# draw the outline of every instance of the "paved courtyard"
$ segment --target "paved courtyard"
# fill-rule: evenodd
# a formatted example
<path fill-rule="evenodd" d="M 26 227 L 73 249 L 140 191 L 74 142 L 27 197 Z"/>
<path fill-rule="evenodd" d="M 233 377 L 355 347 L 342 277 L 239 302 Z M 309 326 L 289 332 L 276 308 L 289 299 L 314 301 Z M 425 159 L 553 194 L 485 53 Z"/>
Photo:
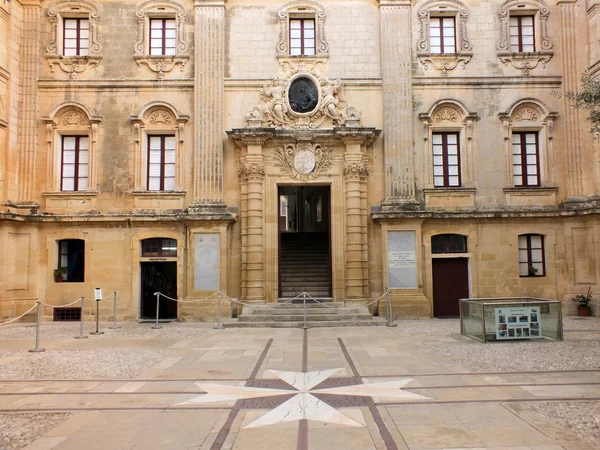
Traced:
<path fill-rule="evenodd" d="M 565 319 L 565 342 L 521 342 L 481 344 L 459 335 L 458 320 L 404 321 L 397 327 L 286 329 L 213 329 L 214 324 L 168 324 L 158 331 L 145 324 L 123 324 L 116 331 L 102 327 L 105 334 L 76 340 L 78 324 L 45 324 L 41 329 L 42 353 L 28 353 L 34 342 L 34 327 L 22 325 L 0 326 L 0 448 L 38 450 L 151 449 L 325 449 L 330 450 L 480 448 L 511 449 L 600 449 L 600 319 Z M 92 323 L 86 325 L 86 332 L 92 331 Z"/>

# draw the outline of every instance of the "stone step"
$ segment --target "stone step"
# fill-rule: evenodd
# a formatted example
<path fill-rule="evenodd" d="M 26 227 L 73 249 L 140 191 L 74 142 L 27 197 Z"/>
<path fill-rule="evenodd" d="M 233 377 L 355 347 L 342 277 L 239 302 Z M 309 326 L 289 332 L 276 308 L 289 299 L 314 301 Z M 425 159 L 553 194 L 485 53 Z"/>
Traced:
<path fill-rule="evenodd" d="M 239 319 L 229 319 L 229 321 L 223 323 L 224 328 L 303 328 L 305 322 L 301 321 L 293 322 L 273 322 L 269 321 L 261 322 L 239 322 Z M 369 320 L 339 321 L 307 321 L 305 325 L 309 328 L 326 327 L 349 327 L 372 326 L 380 326 L 385 325 L 385 319 L 381 318 L 373 317 Z"/>
<path fill-rule="evenodd" d="M 299 321 L 303 321 L 303 314 L 285 315 L 271 315 L 265 314 L 256 315 L 242 315 L 237 319 L 241 322 L 260 322 L 269 321 L 280 322 Z M 307 321 L 345 321 L 368 320 L 372 319 L 373 315 L 369 314 L 307 314 Z"/>
<path fill-rule="evenodd" d="M 297 296 L 304 292 L 299 290 L 295 291 L 290 291 L 282 290 L 282 296 L 285 297 L 292 298 Z M 330 291 L 311 291 L 309 290 L 308 292 L 311 296 L 316 297 L 326 297 L 330 295 Z M 302 303 L 302 301 L 300 298 L 299 302 Z"/>
<path fill-rule="evenodd" d="M 364 307 L 353 307 L 335 308 L 319 307 L 321 308 L 311 307 L 307 304 L 307 314 L 329 315 L 350 314 L 369 314 L 368 310 Z M 272 316 L 281 315 L 296 315 L 303 314 L 303 307 L 293 308 L 295 307 L 286 307 L 289 305 L 284 305 L 279 308 L 255 308 L 247 311 L 247 315 L 274 315 Z M 246 314 L 246 310 L 244 310 L 244 315 Z"/>
<path fill-rule="evenodd" d="M 290 280 L 282 281 L 282 290 L 284 286 L 290 290 L 302 289 L 306 286 L 306 291 L 327 289 L 328 291 L 330 281 L 326 280 L 325 281 L 312 279 L 310 280 Z"/>

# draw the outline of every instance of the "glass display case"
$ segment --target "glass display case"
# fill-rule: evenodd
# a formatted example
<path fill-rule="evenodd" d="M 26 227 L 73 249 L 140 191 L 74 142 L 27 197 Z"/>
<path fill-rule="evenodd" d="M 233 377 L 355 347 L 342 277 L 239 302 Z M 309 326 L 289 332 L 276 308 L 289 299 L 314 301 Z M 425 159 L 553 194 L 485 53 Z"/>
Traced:
<path fill-rule="evenodd" d="M 562 306 L 560 301 L 544 299 L 521 297 L 511 297 L 507 298 L 478 298 L 460 299 L 461 334 L 481 342 L 523 340 L 563 340 L 562 317 Z"/>

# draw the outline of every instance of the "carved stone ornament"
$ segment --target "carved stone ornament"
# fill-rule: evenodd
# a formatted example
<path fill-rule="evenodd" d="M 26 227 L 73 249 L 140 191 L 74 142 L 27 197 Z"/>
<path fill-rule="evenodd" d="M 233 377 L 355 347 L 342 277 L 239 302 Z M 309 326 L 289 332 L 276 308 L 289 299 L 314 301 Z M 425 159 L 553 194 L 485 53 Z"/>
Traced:
<path fill-rule="evenodd" d="M 152 112 L 149 116 L 147 120 L 148 124 L 154 126 L 167 125 L 172 126 L 174 122 L 174 119 L 171 113 L 165 110 L 159 110 Z"/>
<path fill-rule="evenodd" d="M 316 178 L 330 168 L 333 160 L 334 150 L 330 147 L 324 147 L 318 144 L 304 143 L 288 144 L 283 147 L 277 147 L 274 154 L 275 166 L 295 180 L 303 181 Z"/>
<path fill-rule="evenodd" d="M 534 109 L 530 107 L 521 107 L 514 113 L 513 118 L 513 122 L 539 122 L 539 116 L 538 112 Z"/>
<path fill-rule="evenodd" d="M 363 180 L 367 180 L 370 170 L 368 165 L 364 163 L 348 163 L 344 165 L 344 175 L 346 179 Z"/>
<path fill-rule="evenodd" d="M 541 0 L 507 0 L 500 7 L 499 17 L 500 23 L 500 37 L 497 43 L 498 57 L 505 66 L 511 65 L 515 68 L 522 71 L 523 76 L 530 76 L 530 71 L 539 66 L 544 70 L 547 64 L 553 56 L 553 45 L 548 36 L 548 19 L 550 11 L 546 3 Z M 539 33 L 536 34 L 535 45 L 537 51 L 533 52 L 516 53 L 511 50 L 510 37 L 510 19 L 511 13 L 517 11 L 525 11 L 535 16 L 535 30 L 539 29 Z"/>
<path fill-rule="evenodd" d="M 429 0 L 419 9 L 420 27 L 420 32 L 419 39 L 417 43 L 417 55 L 425 70 L 428 70 L 430 66 L 441 72 L 441 76 L 447 76 L 449 71 L 459 67 L 464 70 L 466 65 L 472 59 L 472 44 L 468 38 L 467 29 L 467 22 L 469 14 L 467 6 L 458 0 Z M 455 29 L 456 37 L 456 52 L 449 54 L 441 54 L 431 53 L 430 44 L 430 21 L 433 14 L 443 14 L 444 17 L 454 17 L 456 25 Z"/>
<path fill-rule="evenodd" d="M 435 122 L 457 122 L 459 118 L 458 114 L 457 113 L 454 109 L 448 108 L 443 108 L 435 114 L 434 118 Z"/>
<path fill-rule="evenodd" d="M 175 67 L 179 66 L 180 72 L 184 70 L 186 64 L 190 57 L 188 53 L 189 47 L 185 27 L 187 16 L 185 8 L 180 4 L 172 0 L 150 0 L 139 6 L 136 12 L 138 24 L 137 39 L 134 48 L 134 59 L 138 65 L 146 65 L 152 72 L 156 73 L 157 79 L 164 79 L 167 73 L 171 72 Z M 149 34 L 147 29 L 149 25 L 149 20 L 151 17 L 168 18 L 172 18 L 176 20 L 177 26 L 176 30 L 177 40 L 176 55 L 163 56 L 149 55 Z"/>
<path fill-rule="evenodd" d="M 284 79 L 275 79 L 261 89 L 262 104 L 255 107 L 247 116 L 248 126 L 253 127 L 267 126 L 303 130 L 341 126 L 349 127 L 358 126 L 360 121 L 360 112 L 347 104 L 343 97 L 343 81 L 339 79 L 329 79 L 318 75 L 314 66 L 310 67 L 302 66 L 302 70 L 292 64 L 291 69 Z"/>
<path fill-rule="evenodd" d="M 60 0 L 49 5 L 47 13 L 51 24 L 51 33 L 50 40 L 46 48 L 46 57 L 52 72 L 55 73 L 57 67 L 67 74 L 70 80 L 77 79 L 79 75 L 91 68 L 99 66 L 102 60 L 102 46 L 99 40 L 99 34 L 98 25 L 100 17 L 98 6 L 91 2 L 84 0 L 75 1 L 69 0 Z M 65 56 L 61 54 L 62 50 L 57 43 L 59 34 L 59 27 L 62 27 L 62 19 L 71 17 L 82 18 L 87 18 L 89 21 L 89 46 L 88 55 L 82 56 Z"/>
<path fill-rule="evenodd" d="M 325 10 L 319 3 L 309 0 L 299 0 L 290 2 L 283 5 L 278 12 L 278 19 L 280 31 L 276 51 L 278 57 L 290 57 L 289 42 L 289 19 L 294 17 L 296 13 L 303 18 L 311 17 L 315 19 L 316 32 L 315 39 L 315 57 L 327 57 L 329 47 L 325 35 Z"/>
<path fill-rule="evenodd" d="M 251 163 L 240 162 L 238 166 L 238 175 L 241 181 L 262 181 L 265 176 L 265 172 L 264 165 Z"/>
<path fill-rule="evenodd" d="M 62 115 L 58 121 L 58 125 L 61 127 L 85 127 L 89 126 L 89 122 L 86 116 L 80 111 L 73 110 L 67 112 Z"/>

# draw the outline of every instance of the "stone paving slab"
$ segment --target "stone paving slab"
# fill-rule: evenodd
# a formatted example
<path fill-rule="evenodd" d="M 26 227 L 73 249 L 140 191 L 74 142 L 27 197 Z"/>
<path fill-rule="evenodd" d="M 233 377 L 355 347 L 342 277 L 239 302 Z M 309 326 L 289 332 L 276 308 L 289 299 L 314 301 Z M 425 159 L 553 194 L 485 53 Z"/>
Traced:
<path fill-rule="evenodd" d="M 480 344 L 455 334 L 410 334 L 401 329 L 364 327 L 327 329 L 202 329 L 198 337 L 186 333 L 162 339 L 122 339 L 116 334 L 81 341 L 59 337 L 42 342 L 49 352 L 72 352 L 63 380 L 4 380 L 3 368 L 10 364 L 33 364 L 35 360 L 25 351 L 32 343 L 21 339 L 0 340 L 0 350 L 17 351 L 0 359 L 0 410 L 17 414 L 21 411 L 71 410 L 71 417 L 30 444 L 27 450 L 160 449 L 290 449 L 347 450 L 388 449 L 475 449 L 550 450 L 554 449 L 583 450 L 599 448 L 591 437 L 582 436 L 527 407 L 528 402 L 549 399 L 555 402 L 584 400 L 600 402 L 600 357 L 595 368 L 575 366 L 566 371 L 545 367 L 508 373 L 497 370 L 471 371 L 443 353 L 446 345 L 462 346 L 492 353 L 495 345 Z M 141 367 L 127 379 L 111 378 L 77 380 L 73 368 L 82 363 L 93 368 L 93 351 L 165 351 L 153 366 Z M 593 331 L 572 331 L 566 348 L 597 356 L 598 346 L 583 343 L 600 341 L 600 334 Z M 292 394 L 246 400 L 254 388 L 289 390 Z M 144 331 L 129 327 L 127 333 L 137 336 Z M 343 394 L 332 394 L 339 386 L 350 390 Z M 318 394 L 319 389 L 328 389 L 327 394 Z M 211 394 L 216 384 L 219 394 Z M 411 397 L 414 393 L 427 398 Z"/>

